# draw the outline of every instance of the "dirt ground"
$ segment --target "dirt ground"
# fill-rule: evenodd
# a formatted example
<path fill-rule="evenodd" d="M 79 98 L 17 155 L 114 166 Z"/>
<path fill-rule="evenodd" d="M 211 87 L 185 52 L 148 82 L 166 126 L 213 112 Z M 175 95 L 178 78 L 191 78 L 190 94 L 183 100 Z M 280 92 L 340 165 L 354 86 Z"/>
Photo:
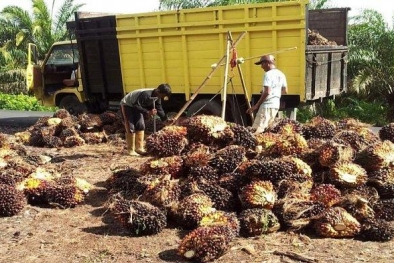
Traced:
<path fill-rule="evenodd" d="M 71 174 L 86 180 L 94 186 L 83 204 L 71 209 L 63 209 L 39 207 L 29 205 L 17 216 L 0 218 L 0 262 L 105 262 L 187 262 L 175 253 L 181 238 L 188 232 L 175 228 L 168 228 L 156 235 L 144 237 L 132 237 L 106 212 L 104 204 L 107 200 L 107 192 L 103 185 L 105 180 L 111 175 L 113 170 L 117 168 L 138 167 L 147 158 L 124 156 L 124 144 L 117 145 L 103 144 L 100 145 L 86 145 L 81 147 L 56 149 L 28 147 L 29 152 L 33 154 L 44 154 L 61 159 L 62 162 L 45 164 L 44 167 L 59 169 L 64 174 Z M 230 250 L 215 262 L 333 262 L 337 263 L 360 262 L 393 262 L 394 256 L 394 241 L 382 243 L 376 242 L 366 242 L 350 239 L 340 239 L 318 238 L 308 234 L 279 232 L 255 238 L 238 238 L 232 242 Z M 290 252 L 306 258 L 304 261 L 280 254 Z M 19 130 L 4 127 L 0 127 L 0 132 L 11 134 Z"/>

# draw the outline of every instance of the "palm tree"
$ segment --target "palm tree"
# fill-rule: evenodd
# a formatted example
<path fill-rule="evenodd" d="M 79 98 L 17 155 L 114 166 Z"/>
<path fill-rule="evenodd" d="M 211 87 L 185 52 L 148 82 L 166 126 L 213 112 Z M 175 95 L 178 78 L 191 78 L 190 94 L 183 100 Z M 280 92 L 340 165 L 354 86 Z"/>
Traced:
<path fill-rule="evenodd" d="M 52 13 L 55 0 L 53 0 L 51 9 L 47 6 L 44 0 L 32 0 L 32 14 L 25 10 L 17 6 L 8 6 L 0 11 L 0 62 L 2 62 L 0 68 L 0 83 L 7 71 L 18 69 L 25 69 L 27 61 L 27 49 L 28 43 L 33 43 L 37 45 L 41 58 L 45 55 L 54 42 L 67 39 L 66 22 L 73 19 L 73 15 L 83 4 L 74 5 L 74 0 L 65 0 L 56 13 Z"/>
<path fill-rule="evenodd" d="M 372 101 L 385 101 L 389 106 L 387 117 L 389 121 L 394 121 L 394 48 L 394 32 L 393 27 L 390 28 L 381 14 L 374 10 L 364 10 L 360 15 L 353 18 L 354 21 L 349 28 L 349 59 L 348 72 L 349 78 L 353 80 L 353 88 L 360 90 L 366 99 Z"/>
<path fill-rule="evenodd" d="M 32 0 L 32 4 L 33 10 L 32 14 L 25 10 L 17 6 L 6 6 L 0 13 L 0 83 L 3 83 L 1 92 L 23 93 L 27 91 L 24 87 L 24 72 L 27 62 L 27 49 L 28 43 L 33 43 L 37 45 L 41 58 L 45 55 L 54 42 L 67 39 L 68 36 L 66 26 L 66 22 L 73 19 L 73 15 L 83 4 L 74 5 L 74 0 L 65 0 L 55 15 L 52 11 L 56 0 L 53 0 L 51 9 L 46 5 L 44 0 Z M 9 87 L 19 87 L 17 89 Z"/>

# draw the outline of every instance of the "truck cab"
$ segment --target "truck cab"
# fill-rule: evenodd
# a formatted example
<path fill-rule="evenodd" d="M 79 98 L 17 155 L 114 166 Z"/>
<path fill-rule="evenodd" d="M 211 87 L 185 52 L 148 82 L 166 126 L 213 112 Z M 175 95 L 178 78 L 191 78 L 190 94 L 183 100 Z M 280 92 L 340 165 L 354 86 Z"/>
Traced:
<path fill-rule="evenodd" d="M 65 108 L 73 114 L 78 114 L 86 111 L 87 107 L 83 102 L 85 99 L 82 92 L 83 88 L 80 80 L 79 59 L 79 54 L 76 41 L 63 41 L 54 43 L 51 48 L 42 61 L 38 59 L 37 47 L 33 44 L 29 44 L 27 75 L 27 88 L 33 92 L 37 99 L 41 101 L 44 106 L 56 106 L 61 108 Z"/>

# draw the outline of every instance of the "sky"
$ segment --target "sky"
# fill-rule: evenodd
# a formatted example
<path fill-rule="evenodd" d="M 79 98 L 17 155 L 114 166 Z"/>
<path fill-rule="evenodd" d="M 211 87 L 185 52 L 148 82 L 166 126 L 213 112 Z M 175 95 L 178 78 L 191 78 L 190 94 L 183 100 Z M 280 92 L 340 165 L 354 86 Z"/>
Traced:
<path fill-rule="evenodd" d="M 136 13 L 157 11 L 159 7 L 159 0 L 86 0 L 74 0 L 74 4 L 86 4 L 79 11 L 94 12 L 117 13 Z M 329 7 L 350 7 L 351 9 L 348 16 L 355 16 L 363 9 L 373 9 L 382 14 L 388 24 L 392 25 L 394 10 L 394 1 L 388 0 L 329 0 Z M 31 0 L 0 0 L 0 10 L 9 5 L 17 5 L 27 10 L 31 10 Z M 48 4 L 48 6 L 51 6 L 53 1 L 57 2 L 58 4 L 64 2 L 61 0 L 45 0 Z M 57 6 L 55 3 L 55 11 Z"/>

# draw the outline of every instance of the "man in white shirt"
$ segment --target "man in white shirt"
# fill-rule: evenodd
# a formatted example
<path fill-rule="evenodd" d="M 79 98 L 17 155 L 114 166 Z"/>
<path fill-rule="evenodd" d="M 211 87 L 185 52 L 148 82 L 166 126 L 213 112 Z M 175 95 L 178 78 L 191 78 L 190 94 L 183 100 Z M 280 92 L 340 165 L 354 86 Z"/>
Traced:
<path fill-rule="evenodd" d="M 274 120 L 279 110 L 280 106 L 280 99 L 282 94 L 287 94 L 287 81 L 285 75 L 280 70 L 276 68 L 275 64 L 275 60 L 274 56 L 270 55 L 266 55 L 261 57 L 259 61 L 254 64 L 260 65 L 265 72 L 263 79 L 263 88 L 261 92 L 261 96 L 257 103 L 247 110 L 247 113 L 252 113 L 258 109 L 255 119 L 252 126 L 255 130 L 255 134 L 262 133 Z"/>

